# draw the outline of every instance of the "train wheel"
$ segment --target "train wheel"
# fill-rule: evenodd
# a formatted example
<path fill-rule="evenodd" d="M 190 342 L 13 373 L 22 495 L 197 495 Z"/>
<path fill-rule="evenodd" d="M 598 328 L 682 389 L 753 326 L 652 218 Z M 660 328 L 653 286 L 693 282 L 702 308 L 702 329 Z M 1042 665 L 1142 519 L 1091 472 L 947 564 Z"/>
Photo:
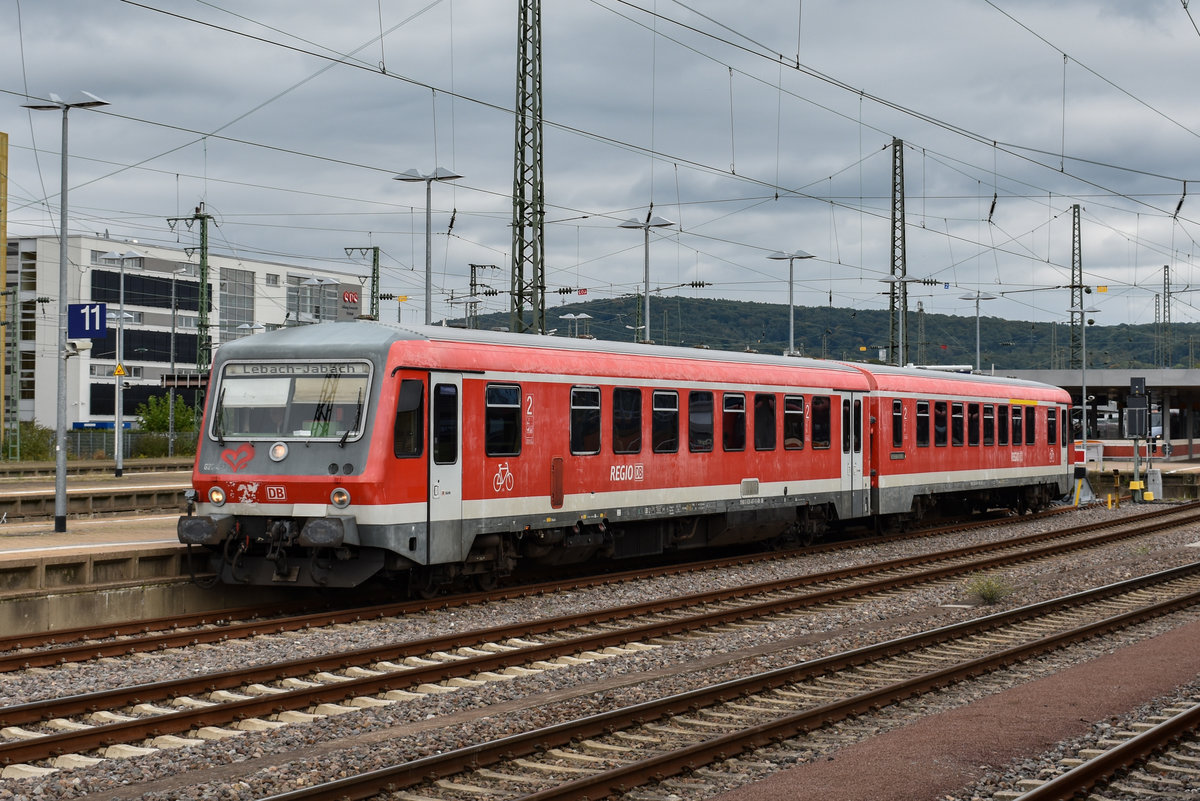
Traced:
<path fill-rule="evenodd" d="M 495 573 L 491 572 L 487 572 L 473 576 L 472 581 L 476 589 L 483 592 L 489 592 L 495 589 L 498 585 L 498 579 Z"/>
<path fill-rule="evenodd" d="M 439 595 L 445 586 L 437 581 L 432 573 L 425 570 L 413 570 L 409 577 L 409 594 L 413 597 L 418 597 L 424 600 L 431 600 Z"/>

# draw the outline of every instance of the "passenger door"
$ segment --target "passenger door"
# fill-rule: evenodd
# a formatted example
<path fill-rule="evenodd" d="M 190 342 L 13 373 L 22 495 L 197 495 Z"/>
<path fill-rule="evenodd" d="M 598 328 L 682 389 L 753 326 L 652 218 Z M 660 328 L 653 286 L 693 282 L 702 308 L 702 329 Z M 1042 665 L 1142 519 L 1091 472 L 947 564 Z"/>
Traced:
<path fill-rule="evenodd" d="M 429 491 L 427 527 L 428 535 L 428 564 L 461 561 L 466 555 L 463 542 L 462 511 L 462 375 L 455 373 L 431 372 L 429 380 L 430 393 L 429 416 L 430 445 L 429 452 Z"/>
<path fill-rule="evenodd" d="M 867 412 L 864 394 L 850 392 L 841 397 L 842 490 L 844 495 L 848 493 L 850 516 L 861 517 L 870 514 L 870 493 L 869 478 L 864 469 L 865 439 L 869 432 L 864 416 Z"/>

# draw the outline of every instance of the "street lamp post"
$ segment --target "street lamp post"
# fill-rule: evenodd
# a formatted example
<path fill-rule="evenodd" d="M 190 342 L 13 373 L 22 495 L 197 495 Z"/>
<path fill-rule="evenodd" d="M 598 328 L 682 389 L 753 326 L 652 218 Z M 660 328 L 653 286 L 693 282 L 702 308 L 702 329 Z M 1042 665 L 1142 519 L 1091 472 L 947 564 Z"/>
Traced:
<path fill-rule="evenodd" d="M 643 307 L 644 339 L 647 343 L 651 342 L 650 333 L 650 301 L 649 256 L 649 229 L 654 228 L 669 227 L 676 224 L 659 216 L 653 216 L 649 211 L 646 219 L 643 223 L 633 218 L 619 224 L 621 228 L 641 228 L 644 232 L 644 290 Z"/>
<path fill-rule="evenodd" d="M 171 279 L 171 314 L 170 359 L 168 441 L 168 457 L 174 456 L 175 433 L 174 422 L 175 408 L 176 352 L 177 293 L 176 288 L 178 275 L 188 273 L 188 268 L 179 268 L 173 271 Z"/>
<path fill-rule="evenodd" d="M 115 383 L 115 398 L 114 417 L 115 441 L 114 447 L 115 459 L 114 477 L 121 477 L 123 472 L 123 379 L 125 374 L 124 361 L 124 325 L 126 317 L 125 308 L 125 260 L 143 258 L 141 253 L 131 250 L 124 253 L 109 252 L 102 258 L 119 261 L 119 308 L 117 320 L 117 329 Z"/>
<path fill-rule="evenodd" d="M 71 101 L 64 100 L 52 92 L 49 96 L 49 103 L 36 103 L 22 104 L 27 108 L 38 110 L 62 110 L 59 267 L 58 300 L 56 436 L 55 443 L 56 464 L 54 532 L 66 532 L 66 370 L 68 318 L 67 297 L 68 245 L 67 241 L 68 197 L 68 113 L 71 108 L 93 108 L 109 104 L 107 102 L 86 92 L 81 92 L 79 97 Z"/>
<path fill-rule="evenodd" d="M 794 305 L 793 300 L 794 260 L 814 258 L 813 255 L 801 250 L 786 252 L 778 251 L 769 255 L 768 259 L 779 260 L 787 260 L 789 265 L 788 286 L 789 332 L 788 347 L 786 355 L 790 356 L 795 353 L 794 340 Z"/>
<path fill-rule="evenodd" d="M 1086 376 L 1087 370 L 1086 333 L 1089 322 L 1085 317 L 1081 317 L 1081 430 L 1084 453 L 1083 462 L 1086 466 L 1087 458 L 1088 424 L 1087 417 L 1088 407 L 1087 380 Z M 1067 311 L 1073 315 L 1077 313 L 1082 315 L 1098 313 L 1099 309 L 1091 308 L 1086 309 L 1078 308 L 1071 308 Z"/>
<path fill-rule="evenodd" d="M 966 300 L 974 300 L 975 304 L 976 328 L 976 352 L 975 369 L 977 372 L 981 371 L 980 336 L 980 301 L 997 299 L 997 296 L 977 291 L 972 295 L 962 295 L 959 299 Z"/>
<path fill-rule="evenodd" d="M 437 166 L 432 173 L 423 174 L 414 168 L 395 176 L 394 180 L 409 182 L 426 182 L 425 258 L 425 325 L 432 325 L 432 277 L 431 254 L 431 185 L 433 181 L 449 181 L 464 177 Z"/>

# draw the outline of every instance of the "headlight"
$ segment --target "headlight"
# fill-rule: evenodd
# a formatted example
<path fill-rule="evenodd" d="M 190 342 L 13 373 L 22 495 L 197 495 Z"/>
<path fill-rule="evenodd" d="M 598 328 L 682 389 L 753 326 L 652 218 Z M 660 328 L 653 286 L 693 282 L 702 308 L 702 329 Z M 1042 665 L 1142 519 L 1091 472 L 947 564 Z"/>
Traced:
<path fill-rule="evenodd" d="M 350 495 L 348 491 L 343 488 L 336 488 L 331 493 L 330 498 L 332 505 L 340 509 L 348 507 L 350 503 Z"/>
<path fill-rule="evenodd" d="M 278 462 L 287 457 L 289 451 L 288 446 L 285 442 L 276 442 L 269 448 L 269 458 L 273 461 Z"/>
<path fill-rule="evenodd" d="M 227 498 L 224 491 L 221 487 L 212 487 L 208 493 L 208 498 L 209 502 L 216 506 L 223 506 Z"/>

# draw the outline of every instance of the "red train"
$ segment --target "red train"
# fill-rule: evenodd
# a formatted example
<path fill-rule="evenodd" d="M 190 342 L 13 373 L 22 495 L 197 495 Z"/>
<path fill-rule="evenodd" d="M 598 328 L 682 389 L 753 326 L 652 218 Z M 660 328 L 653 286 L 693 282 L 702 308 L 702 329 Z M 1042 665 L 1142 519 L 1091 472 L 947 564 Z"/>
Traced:
<path fill-rule="evenodd" d="M 884 526 L 918 519 L 931 509 L 1040 508 L 1069 491 L 1068 393 L 1056 387 L 1009 379 L 793 358 L 440 328 L 412 328 L 362 321 L 280 329 L 222 345 L 215 358 L 187 512 L 178 522 L 179 541 L 208 549 L 214 571 L 227 583 L 354 586 L 373 576 L 406 581 L 415 592 L 432 592 L 466 578 L 486 587 L 521 563 L 549 565 L 641 557 L 693 548 L 761 541 L 810 540 L 835 524 L 871 518 Z"/>

